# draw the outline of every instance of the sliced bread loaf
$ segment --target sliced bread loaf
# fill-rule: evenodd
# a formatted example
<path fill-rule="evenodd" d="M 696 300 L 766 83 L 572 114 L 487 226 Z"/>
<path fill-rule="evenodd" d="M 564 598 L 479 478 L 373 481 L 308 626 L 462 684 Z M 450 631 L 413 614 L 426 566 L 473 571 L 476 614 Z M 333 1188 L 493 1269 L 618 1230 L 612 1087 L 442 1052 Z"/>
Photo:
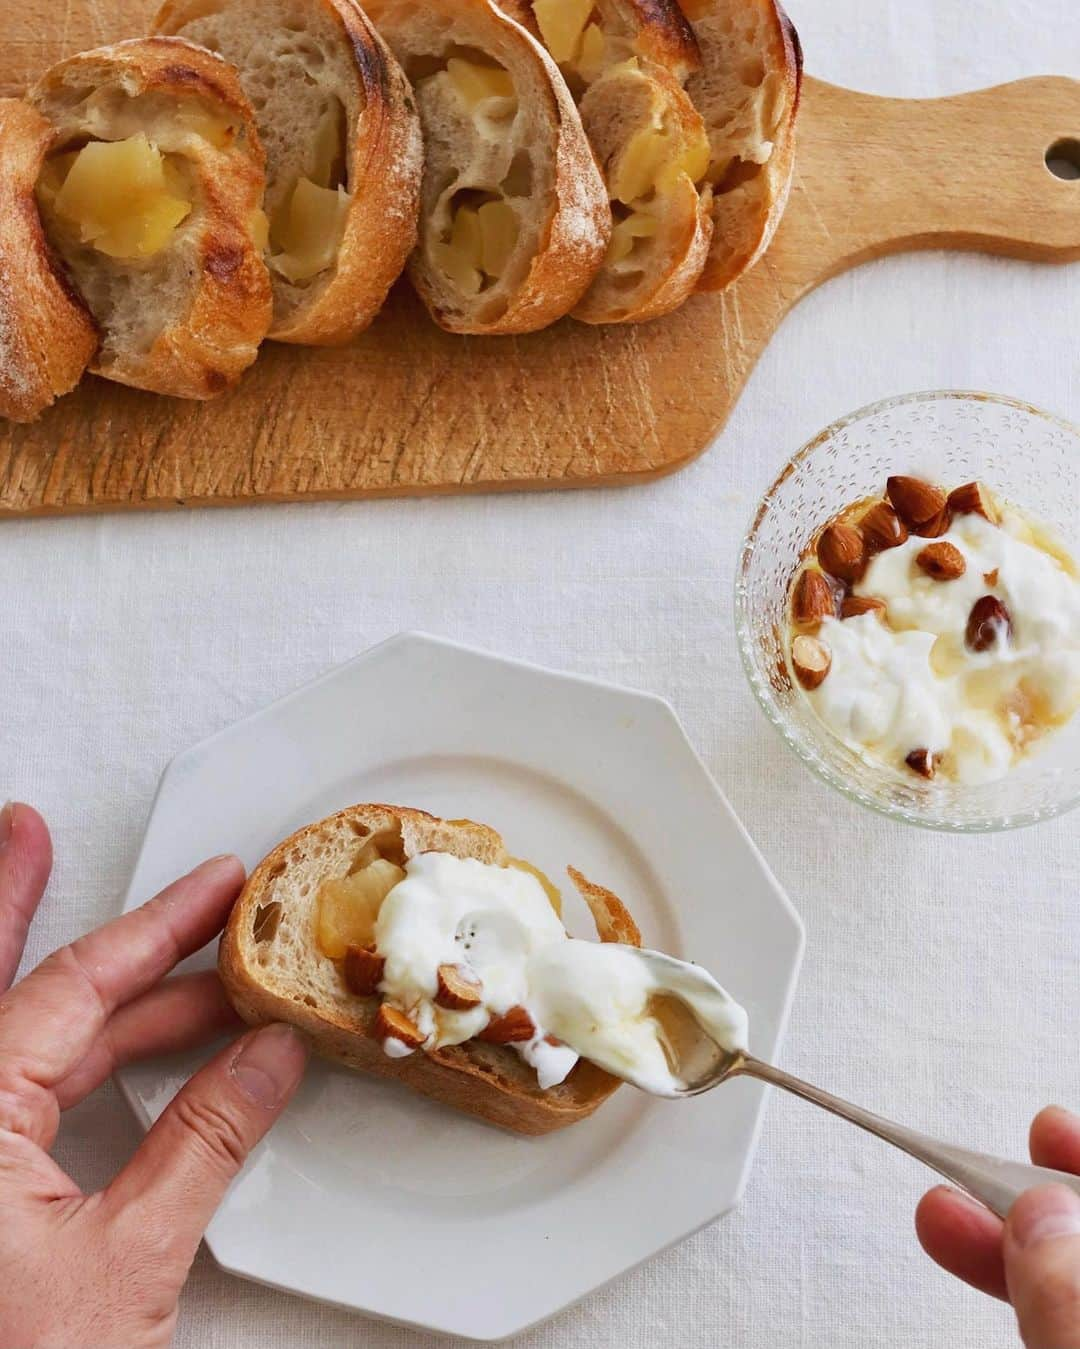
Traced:
<path fill-rule="evenodd" d="M 231 915 L 220 946 L 219 971 L 232 1003 L 249 1024 L 284 1020 L 304 1030 L 318 1054 L 356 1069 L 397 1080 L 428 1096 L 516 1132 L 541 1135 L 589 1116 L 621 1083 L 587 1061 L 580 1061 L 562 1084 L 541 1091 L 534 1070 L 508 1046 L 477 1040 L 401 1058 L 388 1057 L 375 1034 L 380 996 L 358 996 L 345 982 L 344 959 L 329 959 L 319 945 L 320 891 L 374 864 L 399 866 L 423 851 L 439 851 L 501 867 L 511 862 L 499 834 L 485 826 L 468 821 L 444 821 L 417 810 L 385 805 L 358 805 L 302 830 L 275 848 L 254 870 Z M 618 898 L 571 870 L 571 877 L 588 905 L 601 940 L 640 945 L 640 933 Z"/>
<path fill-rule="evenodd" d="M 422 189 L 420 242 L 409 266 L 412 281 L 438 323 L 454 332 L 494 334 L 526 333 L 546 326 L 572 309 L 587 288 L 605 255 L 612 224 L 603 183 L 572 99 L 554 63 L 535 38 L 488 0 L 445 0 L 437 5 L 420 5 L 411 0 L 371 0 L 369 12 L 413 82 L 425 136 L 426 162 Z"/>
<path fill-rule="evenodd" d="M 211 398 L 233 384 L 254 360 L 271 318 L 270 284 L 257 238 L 264 181 L 262 151 L 251 110 L 232 67 L 207 51 L 177 39 L 155 38 L 126 42 L 77 55 L 51 68 L 29 93 L 30 100 L 54 128 L 54 139 L 37 187 L 49 240 L 58 251 L 101 331 L 101 345 L 90 369 L 111 380 L 160 393 L 195 399 Z"/>
<path fill-rule="evenodd" d="M 797 33 L 777 0 L 679 0 L 702 52 L 702 68 L 690 77 L 687 87 L 707 126 L 710 143 L 709 181 L 712 186 L 713 241 L 698 289 L 712 291 L 725 289 L 756 262 L 767 249 L 786 205 L 794 169 L 795 129 L 802 78 L 802 53 Z"/>
<path fill-rule="evenodd" d="M 573 316 L 593 324 L 644 321 L 672 311 L 692 293 L 706 260 L 712 235 L 711 190 L 704 181 L 709 161 L 708 137 L 702 120 L 681 84 L 700 64 L 696 42 L 675 0 L 505 0 L 505 6 L 546 44 L 576 98 L 585 128 L 604 175 L 614 220 L 613 237 L 604 263 Z"/>
<path fill-rule="evenodd" d="M 78 383 L 98 347 L 98 334 L 89 310 L 73 288 L 60 261 L 46 241 L 35 197 L 35 187 L 54 134 L 51 125 L 27 104 L 16 100 L 0 100 L 0 285 L 0 417 L 28 423 Z"/>
<path fill-rule="evenodd" d="M 322 345 L 346 342 L 370 324 L 414 247 L 423 153 L 418 119 L 410 89 L 398 64 L 355 0 L 169 0 L 157 16 L 156 31 L 179 35 L 221 54 L 236 67 L 254 109 L 267 160 L 266 212 L 269 223 L 268 260 L 274 292 L 274 320 L 270 335 L 278 341 Z"/>

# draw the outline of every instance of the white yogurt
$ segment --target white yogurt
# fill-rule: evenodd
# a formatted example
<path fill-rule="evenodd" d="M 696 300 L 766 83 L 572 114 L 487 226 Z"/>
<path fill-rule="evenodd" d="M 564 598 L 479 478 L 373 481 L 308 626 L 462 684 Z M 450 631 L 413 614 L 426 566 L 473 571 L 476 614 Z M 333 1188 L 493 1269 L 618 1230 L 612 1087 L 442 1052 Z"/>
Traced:
<path fill-rule="evenodd" d="M 662 983 L 631 947 L 569 938 L 539 881 L 528 872 L 428 852 L 408 861 L 405 878 L 386 895 L 376 925 L 376 948 L 386 961 L 380 992 L 417 1024 L 425 1037 L 425 1050 L 461 1043 L 480 1033 L 492 1018 L 519 1006 L 526 1009 L 536 1030 L 531 1039 L 514 1046 L 535 1069 L 542 1089 L 564 1081 L 581 1056 L 659 1095 L 676 1095 L 682 1085 L 671 1070 L 649 1002 L 660 993 L 680 999 L 717 1043 L 734 1052 L 746 1048 L 747 1014 L 704 971 L 679 961 Z M 463 965 L 481 982 L 483 1002 L 473 1010 L 456 1012 L 436 1007 L 439 964 Z M 406 1046 L 387 1040 L 388 1051 L 398 1057 Z"/>
<path fill-rule="evenodd" d="M 916 565 L 915 557 L 931 540 L 919 537 L 877 555 L 853 593 L 886 601 L 888 623 L 871 613 L 843 621 L 826 619 L 819 634 L 832 653 L 832 665 L 824 682 L 808 695 L 816 712 L 835 734 L 859 753 L 899 766 L 915 748 L 944 756 L 943 772 L 966 784 L 1002 778 L 1035 737 L 1070 718 L 1080 707 L 1080 584 L 1075 573 L 1040 546 L 1020 515 L 1007 511 L 999 527 L 976 514 L 959 515 L 941 541 L 953 544 L 965 558 L 964 575 L 948 582 L 931 579 Z M 1012 620 L 1012 637 L 983 652 L 972 652 L 964 643 L 970 609 L 984 594 L 998 597 Z"/>

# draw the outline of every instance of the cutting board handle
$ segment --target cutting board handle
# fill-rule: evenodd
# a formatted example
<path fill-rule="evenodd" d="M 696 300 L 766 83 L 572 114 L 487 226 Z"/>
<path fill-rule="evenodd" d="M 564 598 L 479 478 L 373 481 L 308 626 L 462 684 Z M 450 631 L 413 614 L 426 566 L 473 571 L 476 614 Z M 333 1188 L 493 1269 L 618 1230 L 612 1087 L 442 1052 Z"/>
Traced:
<path fill-rule="evenodd" d="M 810 77 L 805 84 L 796 173 L 806 191 L 796 191 L 769 256 L 797 292 L 785 287 L 791 301 L 828 277 L 868 259 L 910 249 L 959 247 L 1042 261 L 1080 260 L 1080 181 L 1057 178 L 1046 165 L 1047 150 L 1058 141 L 1080 141 L 1080 81 L 1061 77 L 1039 77 L 957 96 L 927 100 L 891 99 L 850 91 Z"/>

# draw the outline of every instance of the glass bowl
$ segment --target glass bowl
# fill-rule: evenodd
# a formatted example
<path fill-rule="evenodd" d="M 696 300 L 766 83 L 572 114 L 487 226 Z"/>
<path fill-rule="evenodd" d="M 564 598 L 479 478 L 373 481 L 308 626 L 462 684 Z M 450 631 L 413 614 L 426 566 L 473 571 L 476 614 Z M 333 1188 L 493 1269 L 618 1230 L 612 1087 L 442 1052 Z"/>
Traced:
<path fill-rule="evenodd" d="M 785 657 L 787 592 L 793 574 L 816 532 L 845 507 L 864 497 L 881 494 L 889 474 L 920 475 L 950 487 L 978 479 L 1029 517 L 1048 525 L 1074 557 L 1080 556 L 1080 430 L 1036 408 L 1008 398 L 981 393 L 941 391 L 912 394 L 880 402 L 840 419 L 818 435 L 789 461 L 761 501 L 744 544 L 736 577 L 736 626 L 740 652 L 750 684 L 769 720 L 799 757 L 825 781 L 855 801 L 894 818 L 928 828 L 959 832 L 981 832 L 1017 828 L 1059 815 L 1080 803 L 1080 714 L 1052 734 L 999 781 L 977 785 L 922 780 L 867 761 L 828 731 L 790 678 Z"/>

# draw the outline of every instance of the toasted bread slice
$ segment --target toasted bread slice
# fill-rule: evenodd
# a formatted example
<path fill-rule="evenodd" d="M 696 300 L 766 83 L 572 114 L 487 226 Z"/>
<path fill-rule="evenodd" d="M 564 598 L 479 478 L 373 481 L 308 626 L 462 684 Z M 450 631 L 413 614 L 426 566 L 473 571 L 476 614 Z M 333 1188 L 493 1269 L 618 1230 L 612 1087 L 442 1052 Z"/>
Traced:
<path fill-rule="evenodd" d="M 33 421 L 60 396 L 75 388 L 98 347 L 98 334 L 89 311 L 73 288 L 59 260 L 46 241 L 35 197 L 35 186 L 54 134 L 51 125 L 27 104 L 16 100 L 0 100 L 0 261 L 0 417 L 21 422 Z"/>
<path fill-rule="evenodd" d="M 269 336 L 279 341 L 323 346 L 348 341 L 371 323 L 415 244 L 423 152 L 415 103 L 402 70 L 355 0 L 168 0 L 156 18 L 155 31 L 179 35 L 221 54 L 236 67 L 253 106 L 267 158 L 266 212 L 269 222 L 269 264 L 274 293 L 274 321 Z"/>
<path fill-rule="evenodd" d="M 706 261 L 712 236 L 711 189 L 704 181 L 709 162 L 709 143 L 704 124 L 681 84 L 701 64 L 695 40 L 675 0 L 504 0 L 504 7 L 546 43 L 577 101 L 585 129 L 604 174 L 614 219 L 614 233 L 605 261 L 573 317 L 594 324 L 645 321 L 677 309 L 693 291 Z"/>
<path fill-rule="evenodd" d="M 219 970 L 230 999 L 242 1017 L 252 1025 L 285 1020 L 307 1033 L 317 1053 L 353 1068 L 402 1081 L 419 1092 L 508 1129 L 525 1134 L 544 1134 L 587 1117 L 617 1089 L 619 1081 L 588 1062 L 580 1061 L 562 1084 L 541 1091 L 534 1071 L 508 1046 L 477 1041 L 402 1058 L 389 1058 L 372 1034 L 381 999 L 357 996 L 345 986 L 341 963 L 326 958 L 316 944 L 317 903 L 322 884 L 348 876 L 363 846 L 385 836 L 393 837 L 398 863 L 429 849 L 505 866 L 510 860 L 499 835 L 488 827 L 468 821 L 445 821 L 416 810 L 383 805 L 358 805 L 300 831 L 273 850 L 252 873 L 230 917 L 220 947 Z M 593 915 L 600 940 L 641 945 L 637 926 L 616 896 L 570 872 Z"/>
<path fill-rule="evenodd" d="M 37 186 L 47 232 L 98 324 L 103 339 L 91 370 L 117 382 L 177 397 L 207 399 L 230 387 L 254 360 L 271 318 L 270 283 L 256 238 L 264 183 L 264 158 L 251 110 L 234 71 L 219 57 L 179 39 L 153 38 L 125 42 L 78 55 L 53 66 L 31 90 L 29 98 L 55 128 L 55 139 Z"/>
<path fill-rule="evenodd" d="M 797 32 L 777 0 L 679 0 L 701 50 L 702 68 L 688 80 L 687 89 L 706 122 L 712 151 L 708 177 L 713 189 L 713 238 L 709 257 L 698 284 L 699 290 L 718 291 L 732 284 L 760 258 L 769 245 L 786 205 L 794 169 L 796 121 L 802 80 L 802 53 Z"/>
<path fill-rule="evenodd" d="M 535 38 L 488 0 L 447 0 L 437 5 L 419 6 L 411 0 L 371 0 L 368 10 L 414 85 L 426 142 L 419 245 L 409 265 L 412 282 L 438 323 L 452 332 L 512 335 L 541 329 L 570 311 L 584 293 L 604 258 L 612 227 L 606 193 L 574 103 L 553 61 Z"/>

